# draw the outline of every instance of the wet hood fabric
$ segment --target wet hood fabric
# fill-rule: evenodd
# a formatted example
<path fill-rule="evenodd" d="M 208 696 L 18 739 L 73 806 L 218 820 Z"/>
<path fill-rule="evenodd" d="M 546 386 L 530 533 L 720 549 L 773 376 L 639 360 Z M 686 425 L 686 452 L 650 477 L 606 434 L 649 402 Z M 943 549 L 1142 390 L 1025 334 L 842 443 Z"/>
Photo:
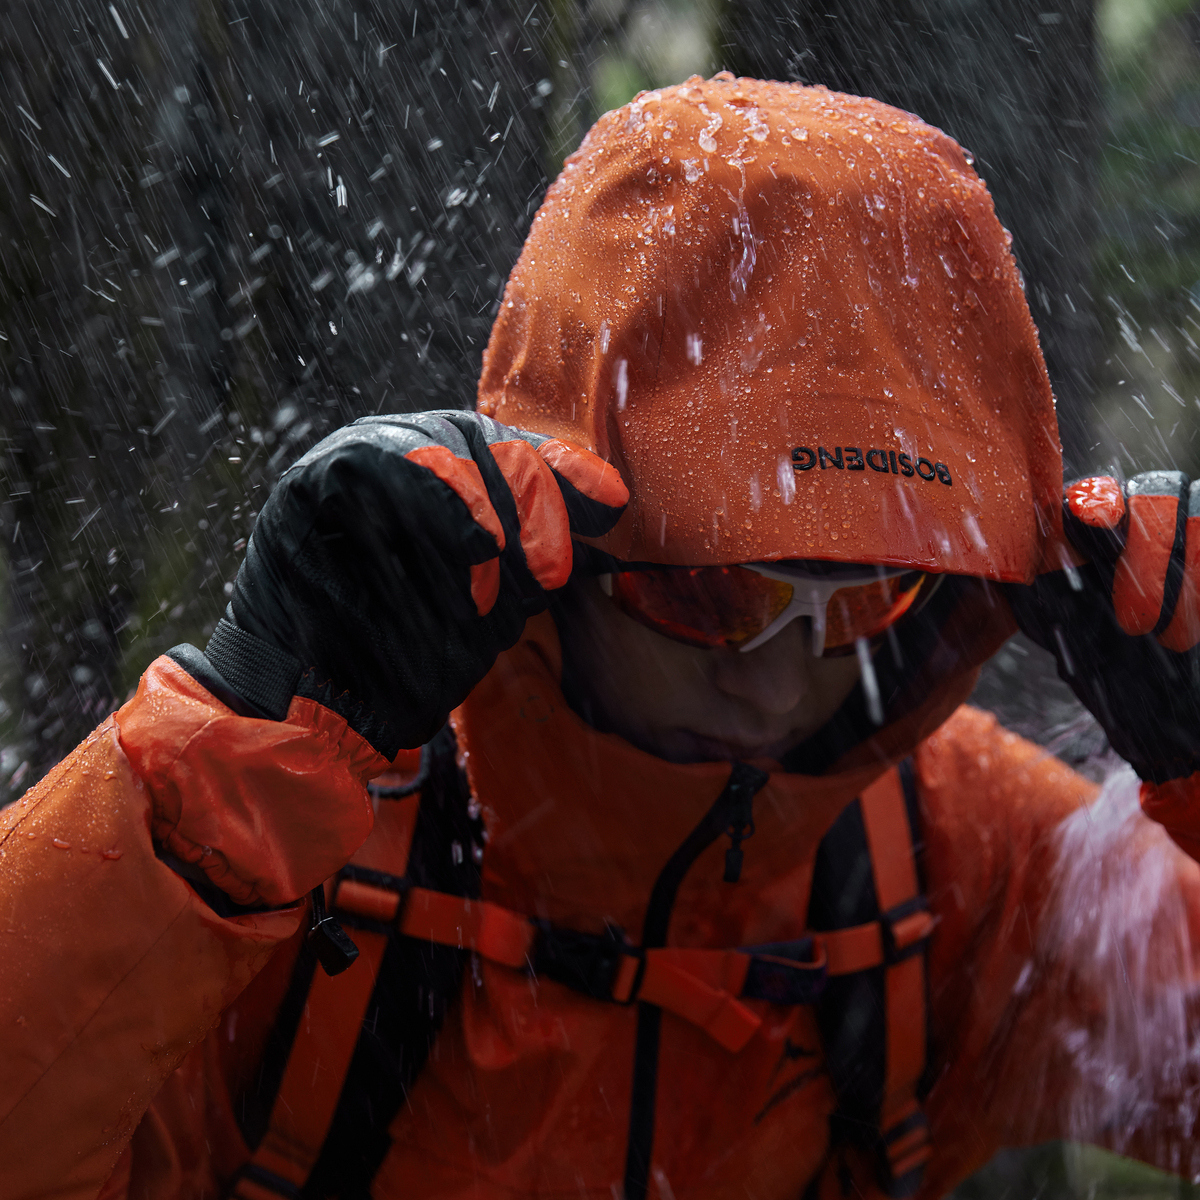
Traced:
<path fill-rule="evenodd" d="M 721 76 L 648 93 L 600 119 L 547 195 L 512 274 L 484 358 L 478 408 L 506 423 L 582 443 L 617 465 L 634 499 L 618 527 L 598 544 L 621 559 L 696 564 L 792 558 L 882 562 L 1008 581 L 1030 581 L 1057 526 L 1062 460 L 1051 391 L 1017 269 L 985 186 L 956 142 L 916 118 L 877 102 L 803 86 Z"/>

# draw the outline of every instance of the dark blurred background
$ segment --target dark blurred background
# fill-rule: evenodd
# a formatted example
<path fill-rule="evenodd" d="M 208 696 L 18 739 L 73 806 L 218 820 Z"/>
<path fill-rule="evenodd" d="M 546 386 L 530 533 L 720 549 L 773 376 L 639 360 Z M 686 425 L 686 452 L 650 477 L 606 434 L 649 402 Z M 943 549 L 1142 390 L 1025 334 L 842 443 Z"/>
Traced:
<path fill-rule="evenodd" d="M 1193 0 L 828 0 L 815 4 L 754 0 L 462 0 L 430 6 L 413 0 L 7 0 L 0 24 L 0 804 L 20 794 L 127 695 L 152 657 L 181 640 L 203 644 L 222 608 L 252 521 L 282 468 L 333 427 L 366 413 L 472 404 L 481 354 L 505 279 L 548 182 L 596 116 L 644 89 L 719 70 L 820 83 L 897 103 L 947 130 L 969 148 L 1011 232 L 1056 391 L 1069 472 L 1177 467 L 1200 475 L 1200 5 Z M 989 666 L 975 699 L 1070 761 L 1094 773 L 1105 743 L 1037 649 L 1015 638 Z M 963 1197 L 1190 1196 L 1189 1186 L 1091 1149 L 1057 1145 L 1004 1156 L 960 1190 Z"/>

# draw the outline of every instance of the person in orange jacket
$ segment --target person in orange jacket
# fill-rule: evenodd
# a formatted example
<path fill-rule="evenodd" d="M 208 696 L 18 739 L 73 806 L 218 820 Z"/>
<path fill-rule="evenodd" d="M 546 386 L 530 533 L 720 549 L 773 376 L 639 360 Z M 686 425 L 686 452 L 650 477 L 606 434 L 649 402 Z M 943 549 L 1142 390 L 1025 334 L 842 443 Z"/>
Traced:
<path fill-rule="evenodd" d="M 510 280 L 484 361 L 477 410 L 366 418 L 324 440 L 284 474 L 258 519 L 230 604 L 205 652 L 183 645 L 150 665 L 134 697 L 0 818 L 5 950 L 0 968 L 0 1195 L 127 1198 L 654 1196 L 940 1195 L 1006 1144 L 1084 1137 L 1187 1175 L 1196 1171 L 1195 949 L 1200 938 L 1200 799 L 1195 643 L 1200 639 L 1200 487 L 1171 472 L 1063 486 L 1052 396 L 1018 274 L 986 190 L 957 144 L 915 118 L 868 99 L 723 75 L 645 94 L 601 119 L 549 192 Z M 964 703 L 985 660 L 1020 625 L 1045 647 L 1137 773 L 1147 821 L 1125 804 L 1132 782 L 1097 788 Z"/>

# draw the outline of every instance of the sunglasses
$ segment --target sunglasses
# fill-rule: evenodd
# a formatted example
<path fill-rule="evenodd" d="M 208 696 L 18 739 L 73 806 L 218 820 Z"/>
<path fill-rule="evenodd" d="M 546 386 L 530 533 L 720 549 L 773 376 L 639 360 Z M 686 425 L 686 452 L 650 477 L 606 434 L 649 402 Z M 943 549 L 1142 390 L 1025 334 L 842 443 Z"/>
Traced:
<path fill-rule="evenodd" d="M 680 642 L 702 648 L 734 648 L 746 653 L 764 644 L 794 620 L 804 616 L 811 622 L 813 653 L 817 658 L 855 653 L 859 642 L 876 638 L 930 596 L 941 577 L 917 571 L 861 565 L 783 562 L 779 563 L 699 567 L 641 567 L 617 570 L 598 576 L 602 588 L 625 613 L 656 632 Z"/>

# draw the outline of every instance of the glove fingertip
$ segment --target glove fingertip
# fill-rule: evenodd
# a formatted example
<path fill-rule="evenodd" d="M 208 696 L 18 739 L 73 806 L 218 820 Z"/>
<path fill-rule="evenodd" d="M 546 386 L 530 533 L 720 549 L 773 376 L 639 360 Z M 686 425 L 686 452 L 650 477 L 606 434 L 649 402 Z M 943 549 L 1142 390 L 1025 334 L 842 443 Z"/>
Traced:
<path fill-rule="evenodd" d="M 537 447 L 540 455 L 555 472 L 570 483 L 582 496 L 610 508 L 621 509 L 629 502 L 630 494 L 627 486 L 617 470 L 594 453 L 561 439 L 551 438 Z"/>
<path fill-rule="evenodd" d="M 1200 629 L 1185 625 L 1178 625 L 1173 621 L 1166 631 L 1157 636 L 1157 641 L 1166 649 L 1175 653 L 1185 653 L 1194 648 L 1200 641 Z"/>
<path fill-rule="evenodd" d="M 1116 529 L 1125 517 L 1126 503 L 1120 483 L 1110 476 L 1093 476 L 1075 481 L 1064 489 L 1064 505 L 1071 516 L 1092 529 Z"/>
<path fill-rule="evenodd" d="M 572 557 L 570 542 L 570 519 L 565 499 L 554 473 L 523 438 L 492 444 L 488 448 L 499 467 L 515 503 L 520 524 L 520 543 L 527 568 L 540 588 L 552 590 L 564 585 L 569 576 Z"/>
<path fill-rule="evenodd" d="M 548 547 L 539 555 L 534 574 L 540 586 L 547 591 L 553 591 L 565 586 L 570 577 L 573 561 L 573 550 L 568 542 Z"/>

